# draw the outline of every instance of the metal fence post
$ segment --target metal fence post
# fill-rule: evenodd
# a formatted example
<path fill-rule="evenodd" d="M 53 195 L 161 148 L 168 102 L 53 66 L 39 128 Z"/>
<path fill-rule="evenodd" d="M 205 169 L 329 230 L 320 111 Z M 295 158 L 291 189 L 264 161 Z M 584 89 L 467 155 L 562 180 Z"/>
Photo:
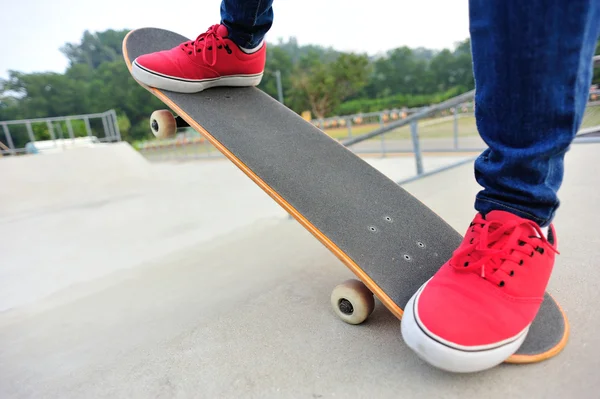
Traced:
<path fill-rule="evenodd" d="M 283 93 L 282 85 L 281 74 L 280 70 L 276 70 L 275 72 L 277 89 L 279 102 L 282 104 L 284 104 Z"/>
<path fill-rule="evenodd" d="M 93 136 L 92 135 L 92 132 L 89 120 L 89 117 L 85 116 L 84 119 L 87 135 L 89 137 Z"/>
<path fill-rule="evenodd" d="M 32 143 L 36 142 L 35 141 L 35 138 L 34 133 L 32 127 L 32 125 L 30 121 L 29 120 L 26 124 L 26 126 L 29 138 Z"/>
<path fill-rule="evenodd" d="M 110 111 L 113 117 L 114 127 L 116 135 L 117 141 L 122 141 L 121 136 L 120 130 L 118 124 L 118 118 L 115 110 L 114 109 Z"/>
<path fill-rule="evenodd" d="M 352 119 L 350 118 L 346 118 L 346 122 L 348 130 L 348 137 L 351 138 L 352 136 Z"/>
<path fill-rule="evenodd" d="M 62 121 L 57 121 L 57 129 L 59 133 L 59 137 L 60 139 L 64 139 L 64 132 L 62 128 Z"/>
<path fill-rule="evenodd" d="M 385 134 L 382 134 L 381 137 L 381 144 L 382 158 L 385 157 L 386 153 L 385 136 Z M 381 128 L 383 128 L 385 125 L 383 115 L 383 113 L 380 113 L 379 116 L 380 123 L 379 123 Z"/>
<path fill-rule="evenodd" d="M 2 124 L 3 129 L 6 139 L 8 146 L 13 154 L 15 150 L 13 141 L 8 127 L 7 124 Z"/>
<path fill-rule="evenodd" d="M 102 120 L 103 128 L 105 136 L 105 139 L 110 139 L 110 132 L 108 128 L 106 115 L 102 115 L 101 120 Z M 100 139 L 101 141 L 103 140 L 101 139 Z"/>
<path fill-rule="evenodd" d="M 116 138 L 116 133 L 114 127 L 114 122 L 113 115 L 109 112 L 107 112 L 105 117 L 106 119 L 108 129 L 109 139 L 110 142 L 114 141 L 115 136 Z"/>
<path fill-rule="evenodd" d="M 55 134 L 53 125 L 51 121 L 47 121 L 46 123 L 47 123 L 48 130 L 55 147 L 56 147 L 57 143 L 56 142 L 56 136 Z"/>
<path fill-rule="evenodd" d="M 67 128 L 70 138 L 73 139 L 75 138 L 71 122 L 70 118 L 67 118 L 66 120 Z"/>
<path fill-rule="evenodd" d="M 424 173 L 423 169 L 422 158 L 418 134 L 417 121 L 415 120 L 410 123 L 410 128 L 413 145 L 413 149 L 415 156 L 417 175 L 420 175 Z"/>
<path fill-rule="evenodd" d="M 458 105 L 454 107 L 454 127 L 453 125 L 454 131 L 454 149 L 458 149 Z"/>

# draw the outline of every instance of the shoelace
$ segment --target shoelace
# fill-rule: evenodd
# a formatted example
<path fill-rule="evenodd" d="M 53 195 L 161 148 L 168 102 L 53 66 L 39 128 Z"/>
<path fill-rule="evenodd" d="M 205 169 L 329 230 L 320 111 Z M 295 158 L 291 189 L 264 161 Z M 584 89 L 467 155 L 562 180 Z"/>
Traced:
<path fill-rule="evenodd" d="M 223 42 L 223 37 L 218 34 L 217 31 L 219 25 L 213 25 L 205 32 L 201 34 L 193 41 L 186 42 L 181 45 L 182 50 L 186 51 L 190 55 L 196 56 L 198 53 L 202 53 L 203 61 L 210 66 L 214 66 L 217 61 L 217 51 L 212 52 L 210 63 L 207 56 L 208 51 L 202 52 L 202 47 L 210 51 L 215 47 L 219 49 L 225 48 L 229 55 L 232 51 L 227 44 L 222 44 L 219 42 Z"/>
<path fill-rule="evenodd" d="M 543 255 L 544 247 L 536 244 L 534 240 L 540 240 L 542 244 L 550 244 L 537 224 L 527 220 L 512 221 L 503 223 L 496 221 L 487 221 L 479 216 L 471 225 L 472 231 L 480 234 L 468 244 L 454 251 L 452 266 L 463 271 L 479 272 L 481 276 L 501 286 L 505 286 L 504 274 L 511 277 L 515 274 L 514 265 L 524 265 L 523 256 L 532 256 L 537 252 Z M 531 226 L 540 236 L 530 236 L 523 239 L 523 226 Z M 548 246 L 554 253 L 559 253 L 556 249 L 549 245 Z M 495 275 L 499 271 L 503 271 L 503 275 Z M 487 269 L 491 268 L 491 272 Z"/>

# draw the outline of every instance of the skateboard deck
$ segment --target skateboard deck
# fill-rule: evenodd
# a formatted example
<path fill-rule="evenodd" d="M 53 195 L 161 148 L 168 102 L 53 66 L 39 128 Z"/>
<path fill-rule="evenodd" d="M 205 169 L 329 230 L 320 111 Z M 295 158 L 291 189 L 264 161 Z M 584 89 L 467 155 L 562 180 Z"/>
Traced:
<path fill-rule="evenodd" d="M 408 300 L 450 257 L 463 237 L 439 216 L 390 179 L 341 144 L 259 89 L 252 87 L 238 88 L 228 87 L 212 88 L 199 93 L 185 94 L 151 88 L 141 84 L 203 136 L 310 232 L 353 272 L 369 291 L 400 320 Z M 569 327 L 566 316 L 552 296 L 547 295 L 523 345 L 506 363 L 534 363 L 553 357 L 563 349 L 568 339 Z M 143 54 L 171 48 L 188 39 L 176 33 L 156 28 L 144 28 L 130 31 L 123 43 L 123 54 L 129 70 L 134 59 Z M 340 317 L 353 310 L 352 303 L 337 301 Z M 345 288 L 356 293 L 351 283 Z M 367 313 L 372 311 L 372 303 Z"/>

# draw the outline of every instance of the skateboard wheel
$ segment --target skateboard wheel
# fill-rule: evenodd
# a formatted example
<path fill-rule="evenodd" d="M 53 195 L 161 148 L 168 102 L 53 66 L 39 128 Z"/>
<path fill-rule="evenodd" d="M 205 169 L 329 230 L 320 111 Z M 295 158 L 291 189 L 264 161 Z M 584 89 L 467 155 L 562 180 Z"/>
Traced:
<path fill-rule="evenodd" d="M 331 304 L 336 314 L 345 322 L 349 324 L 359 324 L 365 321 L 374 309 L 375 302 L 374 297 L 370 290 L 360 281 L 354 279 L 350 279 L 335 287 L 331 295 Z"/>
<path fill-rule="evenodd" d="M 157 138 L 162 139 L 171 137 L 175 135 L 177 130 L 177 126 L 175 118 L 172 113 L 168 110 L 158 110 L 153 112 L 150 118 L 150 126 L 153 133 Z"/>

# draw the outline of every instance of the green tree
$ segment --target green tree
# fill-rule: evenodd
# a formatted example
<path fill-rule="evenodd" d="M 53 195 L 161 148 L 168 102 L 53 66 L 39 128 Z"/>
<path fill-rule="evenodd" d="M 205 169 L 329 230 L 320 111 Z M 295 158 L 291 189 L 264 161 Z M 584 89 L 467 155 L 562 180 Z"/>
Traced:
<path fill-rule="evenodd" d="M 444 50 L 436 55 L 432 60 L 429 67 L 432 79 L 435 83 L 434 92 L 442 92 L 457 86 L 463 88 L 464 91 L 474 88 L 474 80 L 472 68 L 472 60 L 470 48 L 470 41 L 468 40 L 460 43 L 454 51 Z"/>
<path fill-rule="evenodd" d="M 303 97 L 309 105 L 312 112 L 317 118 L 322 118 L 338 107 L 341 102 L 364 87 L 367 83 L 370 67 L 368 59 L 365 55 L 341 54 L 334 62 L 322 63 L 309 55 L 300 62 L 293 79 L 293 84 L 299 95 Z"/>
<path fill-rule="evenodd" d="M 291 86 L 291 76 L 293 64 L 291 55 L 279 46 L 268 46 L 267 51 L 267 58 L 264 75 L 259 86 L 260 89 L 277 99 L 278 95 L 276 77 L 276 72 L 279 71 L 281 76 L 284 99 L 288 97 Z"/>
<path fill-rule="evenodd" d="M 0 78 L 0 120 L 6 120 L 11 119 L 11 116 L 18 114 L 18 101 L 15 97 L 8 94 L 8 89 L 6 86 L 8 82 Z"/>
<path fill-rule="evenodd" d="M 84 86 L 78 84 L 76 80 L 70 79 L 65 75 L 56 73 L 37 73 L 27 74 L 11 71 L 8 80 L 4 86 L 5 90 L 14 92 L 19 97 L 18 104 L 21 112 L 18 113 L 28 118 L 49 117 L 73 114 L 86 112 L 87 106 L 87 98 Z"/>
<path fill-rule="evenodd" d="M 114 109 L 126 115 L 130 122 L 131 129 L 122 133 L 122 138 L 129 141 L 152 137 L 148 122 L 148 119 L 153 111 L 157 109 L 167 108 L 163 103 L 136 82 L 131 76 L 123 60 L 103 63 L 94 72 L 93 78 L 87 87 L 87 95 L 90 100 L 88 112 L 103 112 L 110 109 Z"/>
<path fill-rule="evenodd" d="M 122 42 L 128 31 L 124 30 L 116 31 L 111 29 L 103 32 L 92 33 L 88 31 L 84 32 L 81 43 L 76 44 L 72 43 L 68 43 L 61 48 L 61 52 L 67 57 L 71 65 L 82 64 L 88 65 L 92 69 L 96 69 L 104 62 L 110 62 L 122 60 Z"/>
<path fill-rule="evenodd" d="M 409 94 L 413 96 L 445 92 L 451 88 L 458 87 L 465 91 L 473 87 L 474 85 L 471 61 L 470 41 L 467 40 L 459 43 L 453 51 L 446 49 L 440 52 L 435 52 L 424 48 L 413 49 L 402 47 L 391 50 L 384 55 L 373 60 L 373 72 L 369 79 L 369 83 L 362 92 L 362 96 L 368 98 L 385 98 L 400 94 Z"/>
<path fill-rule="evenodd" d="M 373 73 L 370 79 L 369 85 L 365 88 L 365 96 L 372 98 L 377 98 L 386 97 L 396 93 L 401 93 L 420 94 L 425 91 L 424 88 L 427 84 L 427 61 L 422 57 L 416 57 L 412 50 L 406 46 L 389 51 L 385 56 L 374 61 L 373 66 Z"/>

